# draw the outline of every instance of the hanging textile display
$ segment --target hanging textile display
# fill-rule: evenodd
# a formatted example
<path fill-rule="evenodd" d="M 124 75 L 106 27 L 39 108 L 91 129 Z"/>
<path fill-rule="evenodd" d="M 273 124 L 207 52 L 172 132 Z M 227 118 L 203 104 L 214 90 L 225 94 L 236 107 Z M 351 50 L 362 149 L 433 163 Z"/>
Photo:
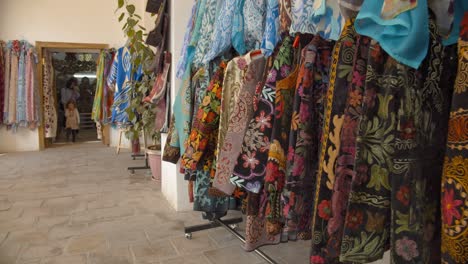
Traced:
<path fill-rule="evenodd" d="M 46 50 L 43 55 L 45 59 L 43 66 L 43 107 L 45 138 L 55 138 L 57 131 L 57 115 L 55 98 L 54 93 L 55 91 L 53 86 L 54 82 L 54 67 L 53 69 L 51 54 Z"/>
<path fill-rule="evenodd" d="M 468 250 L 466 246 L 468 242 L 468 216 L 467 212 L 468 204 L 468 176 L 467 171 L 468 163 L 467 150 L 468 144 L 467 140 L 468 132 L 465 125 L 468 115 L 468 14 L 467 11 L 464 15 L 460 28 L 460 37 L 458 43 L 458 69 L 455 67 L 450 69 L 451 72 L 457 72 L 456 78 L 454 84 L 448 131 L 447 146 L 443 170 L 442 189 L 441 202 L 442 200 L 442 257 L 443 263 L 468 263 Z"/>
<path fill-rule="evenodd" d="M 244 214 L 246 232 L 244 248 L 248 252 L 263 246 L 298 240 L 311 240 L 310 264 L 369 263 L 380 260 L 388 250 L 392 263 L 468 263 L 467 239 L 468 205 L 466 190 L 466 146 L 463 122 L 467 106 L 465 98 L 468 28 L 467 2 L 460 0 L 429 1 L 345 0 L 336 1 L 280 0 L 223 1 L 197 0 L 187 27 L 178 75 L 183 81 L 174 105 L 174 112 L 162 160 L 180 164 L 181 171 L 189 182 L 189 194 L 195 210 L 216 217 L 222 216 L 230 209 L 241 209 Z"/>
<path fill-rule="evenodd" d="M 3 124 L 3 112 L 5 101 L 5 58 L 4 53 L 5 43 L 2 41 L 0 41 L 0 125 Z"/>
<path fill-rule="evenodd" d="M 128 116 L 126 112 L 129 105 L 129 101 L 131 96 L 132 88 L 131 82 L 136 79 L 140 79 L 143 73 L 141 67 L 136 70 L 135 74 L 132 74 L 132 68 L 129 48 L 125 46 L 118 49 L 115 55 L 109 74 L 108 73 L 107 86 L 114 91 L 114 101 L 112 106 L 111 123 L 121 125 L 125 125 L 128 121 Z"/>
<path fill-rule="evenodd" d="M 36 70 L 37 58 L 34 47 L 26 41 L 13 40 L 8 42 L 4 45 L 2 44 L 3 75 L 2 86 L 2 112 L 3 110 L 2 124 L 15 129 L 18 127 L 26 127 L 34 129 L 39 125 L 40 118 L 39 115 L 39 93 Z"/>
<path fill-rule="evenodd" d="M 96 90 L 95 97 L 93 102 L 92 115 L 92 119 L 97 123 L 107 124 L 110 120 L 111 114 L 111 108 L 114 100 L 113 96 L 113 92 L 109 86 L 107 81 L 109 77 L 110 72 L 114 59 L 115 54 L 115 50 L 111 49 L 112 50 L 104 50 L 100 52 L 97 65 L 96 76 Z"/>

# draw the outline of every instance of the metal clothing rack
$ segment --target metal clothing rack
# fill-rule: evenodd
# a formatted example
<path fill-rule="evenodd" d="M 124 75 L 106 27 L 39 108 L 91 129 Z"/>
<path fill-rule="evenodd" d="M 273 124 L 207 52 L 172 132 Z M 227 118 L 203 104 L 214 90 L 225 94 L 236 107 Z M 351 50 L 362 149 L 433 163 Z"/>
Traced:
<path fill-rule="evenodd" d="M 150 169 L 148 162 L 148 159 L 147 154 L 132 154 L 131 156 L 133 160 L 136 160 L 136 157 L 145 157 L 145 165 L 143 166 L 128 167 L 127 169 L 133 174 L 135 173 L 135 170 L 145 170 Z"/>
<path fill-rule="evenodd" d="M 192 239 L 192 233 L 194 232 L 206 230 L 215 228 L 219 227 L 223 227 L 243 243 L 245 243 L 245 238 L 236 230 L 237 224 L 243 221 L 242 216 L 237 218 L 233 218 L 222 220 L 220 218 L 216 218 L 209 220 L 210 222 L 206 224 L 197 225 L 185 227 L 185 237 L 190 240 Z M 268 263 L 272 264 L 276 264 L 278 263 L 258 248 L 253 251 Z"/>

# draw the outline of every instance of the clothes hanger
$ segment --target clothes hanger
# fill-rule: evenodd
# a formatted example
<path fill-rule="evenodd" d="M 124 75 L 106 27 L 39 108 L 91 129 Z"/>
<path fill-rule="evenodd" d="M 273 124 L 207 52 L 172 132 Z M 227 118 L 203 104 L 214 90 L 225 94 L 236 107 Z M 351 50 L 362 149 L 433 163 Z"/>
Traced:
<path fill-rule="evenodd" d="M 293 48 L 298 48 L 300 43 L 300 35 L 298 34 L 296 34 L 293 44 Z"/>
<path fill-rule="evenodd" d="M 263 55 L 261 50 L 259 48 L 258 50 L 254 50 L 250 52 L 250 57 L 253 58 L 258 56 Z"/>

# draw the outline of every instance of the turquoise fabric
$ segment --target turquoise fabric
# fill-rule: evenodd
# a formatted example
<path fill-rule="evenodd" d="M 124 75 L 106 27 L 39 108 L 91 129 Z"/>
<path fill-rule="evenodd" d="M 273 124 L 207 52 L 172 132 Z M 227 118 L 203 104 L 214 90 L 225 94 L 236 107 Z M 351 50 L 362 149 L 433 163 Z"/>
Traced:
<path fill-rule="evenodd" d="M 232 40 L 233 22 L 236 8 L 239 4 L 240 0 L 224 0 L 221 9 L 217 14 L 217 17 L 210 47 L 208 51 L 203 60 L 204 64 L 210 62 L 215 58 L 219 56 L 230 48 L 232 47 Z"/>
<path fill-rule="evenodd" d="M 460 24 L 463 18 L 464 14 L 464 13 L 468 11 L 468 0 L 455 0 L 454 7 L 454 16 L 453 27 L 451 32 L 448 38 L 443 40 L 443 44 L 446 46 L 456 44 L 458 41 L 459 36 L 460 32 Z"/>
<path fill-rule="evenodd" d="M 176 75 L 178 78 L 182 78 L 185 72 L 188 62 L 187 60 L 188 56 L 188 46 L 190 42 L 192 35 L 193 30 L 192 30 L 195 25 L 194 20 L 197 15 L 199 5 L 202 3 L 198 3 L 196 1 L 192 8 L 191 15 L 188 22 L 187 27 L 187 31 L 185 32 L 184 39 L 183 47 L 182 47 L 179 61 L 176 68 L 177 68 Z"/>
<path fill-rule="evenodd" d="M 364 1 L 360 11 L 355 21 L 355 27 L 357 32 L 361 35 L 368 36 L 379 42 L 380 46 L 392 57 L 401 63 L 411 67 L 417 69 L 426 56 L 429 44 L 429 27 L 428 23 L 429 19 L 427 1 L 418 1 L 418 6 L 410 11 L 404 12 L 392 19 L 382 19 L 380 15 L 384 0 L 373 0 L 371 1 Z"/>
<path fill-rule="evenodd" d="M 232 45 L 239 54 L 242 55 L 246 53 L 247 52 L 245 43 L 244 32 L 244 13 L 243 15 L 244 4 L 245 0 L 239 0 L 239 5 L 235 6 L 236 10 L 235 11 L 233 20 L 232 39 Z"/>

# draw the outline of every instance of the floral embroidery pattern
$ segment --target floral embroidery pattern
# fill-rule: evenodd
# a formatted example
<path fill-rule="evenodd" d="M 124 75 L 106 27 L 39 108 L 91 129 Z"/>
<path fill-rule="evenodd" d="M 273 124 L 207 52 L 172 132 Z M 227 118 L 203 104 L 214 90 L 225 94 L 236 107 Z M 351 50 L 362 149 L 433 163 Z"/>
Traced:
<path fill-rule="evenodd" d="M 285 37 L 278 52 L 261 93 L 254 116 L 251 120 L 246 131 L 240 154 L 237 160 L 237 164 L 234 168 L 233 175 L 230 181 L 237 186 L 244 188 L 248 191 L 259 193 L 261 189 L 256 186 L 263 186 L 264 178 L 266 171 L 266 163 L 268 158 L 268 154 L 270 146 L 270 139 L 274 122 L 274 108 L 273 104 L 276 98 L 276 81 L 282 79 L 278 73 L 283 65 L 292 65 L 293 60 L 292 45 L 292 41 L 290 37 Z M 242 154 L 250 157 L 254 157 L 259 161 L 259 165 L 253 169 L 250 167 L 247 168 L 243 166 Z"/>
<path fill-rule="evenodd" d="M 322 138 L 321 152 L 319 158 L 317 178 L 315 189 L 315 208 L 313 212 L 312 225 L 312 234 L 314 238 L 312 246 L 312 255 L 317 255 L 321 256 L 328 261 L 335 261 L 337 251 L 333 254 L 328 254 L 324 253 L 328 239 L 327 223 L 331 216 L 331 212 L 332 208 L 330 208 L 330 217 L 326 218 L 322 217 L 319 212 L 318 205 L 322 204 L 324 200 L 330 199 L 335 181 L 335 168 L 341 144 L 340 135 L 343 124 L 343 117 L 347 99 L 348 85 L 352 75 L 352 67 L 354 60 L 356 49 L 356 34 L 353 28 L 351 20 L 346 25 L 340 40 L 336 43 L 333 55 L 333 61 L 330 71 L 330 84 L 325 109 L 324 126 Z"/>
<path fill-rule="evenodd" d="M 255 58 L 252 60 L 250 53 L 238 60 L 238 69 L 240 72 L 239 79 L 240 83 L 233 83 L 230 87 L 225 78 L 223 93 L 223 101 L 221 107 L 221 112 L 231 109 L 231 114 L 227 113 L 229 124 L 226 128 L 223 144 L 219 146 L 217 160 L 222 162 L 217 163 L 216 173 L 213 182 L 213 187 L 216 188 L 229 195 L 234 191 L 235 185 L 230 182 L 230 177 L 238 159 L 238 155 L 241 149 L 244 135 L 249 122 L 253 116 L 252 98 L 255 92 L 256 86 L 261 80 L 266 61 L 264 57 Z M 255 153 L 251 153 L 248 159 L 251 170 L 260 163 L 255 157 Z M 226 89 L 232 88 L 231 94 L 225 94 Z M 230 74 L 227 69 L 225 74 Z M 227 109 L 223 111 L 223 105 Z M 226 126 L 220 125 L 220 129 Z M 248 156 L 244 153 L 242 157 L 244 161 L 244 155 Z"/>
<path fill-rule="evenodd" d="M 353 176 L 348 211 L 341 249 L 340 261 L 372 261 L 382 257 L 385 248 L 390 246 L 392 250 L 392 261 L 396 263 L 437 263 L 436 259 L 430 259 L 437 254 L 431 252 L 431 238 L 434 234 L 435 230 L 437 204 L 434 200 L 434 194 L 438 193 L 438 177 L 442 169 L 442 160 L 439 155 L 432 153 L 441 153 L 446 131 L 443 124 L 446 119 L 444 109 L 448 108 L 448 89 L 450 82 L 441 81 L 442 69 L 453 67 L 444 63 L 444 55 L 441 42 L 437 39 L 437 33 L 434 21 L 430 20 L 431 45 L 429 54 L 419 71 L 414 70 L 395 61 L 382 51 L 375 42 L 371 43 L 365 83 L 364 98 L 372 96 L 372 100 L 364 99 L 362 119 L 358 128 L 355 163 L 360 173 Z M 350 212 L 365 209 L 364 220 L 364 233 L 362 227 L 355 229 L 354 220 L 349 217 Z M 428 117 L 427 122 L 417 122 L 424 116 Z M 440 97 L 428 95 L 437 93 Z"/>
<path fill-rule="evenodd" d="M 468 90 L 466 89 L 468 80 L 468 13 L 466 11 L 460 26 L 461 32 L 458 44 L 458 71 L 456 71 L 457 67 L 452 67 L 444 73 L 447 78 L 451 76 L 450 72 L 457 72 L 454 86 L 449 122 L 447 147 L 443 169 L 441 202 L 442 212 L 442 263 L 468 263 L 468 250 L 466 246 L 468 242 L 468 161 L 467 155 L 468 147 L 468 129 L 465 125 L 468 118 L 468 111 L 467 107 L 468 99 Z"/>
<path fill-rule="evenodd" d="M 272 129 L 271 144 L 268 157 L 265 180 L 265 189 L 268 193 L 267 216 L 269 222 L 273 225 L 277 225 L 276 230 L 280 230 L 283 224 L 283 216 L 281 208 L 281 195 L 286 182 L 286 158 L 288 146 L 288 136 L 290 132 L 292 115 L 293 109 L 292 109 L 298 73 L 298 67 L 284 79 L 277 82 L 275 103 L 276 107 L 274 124 Z"/>

